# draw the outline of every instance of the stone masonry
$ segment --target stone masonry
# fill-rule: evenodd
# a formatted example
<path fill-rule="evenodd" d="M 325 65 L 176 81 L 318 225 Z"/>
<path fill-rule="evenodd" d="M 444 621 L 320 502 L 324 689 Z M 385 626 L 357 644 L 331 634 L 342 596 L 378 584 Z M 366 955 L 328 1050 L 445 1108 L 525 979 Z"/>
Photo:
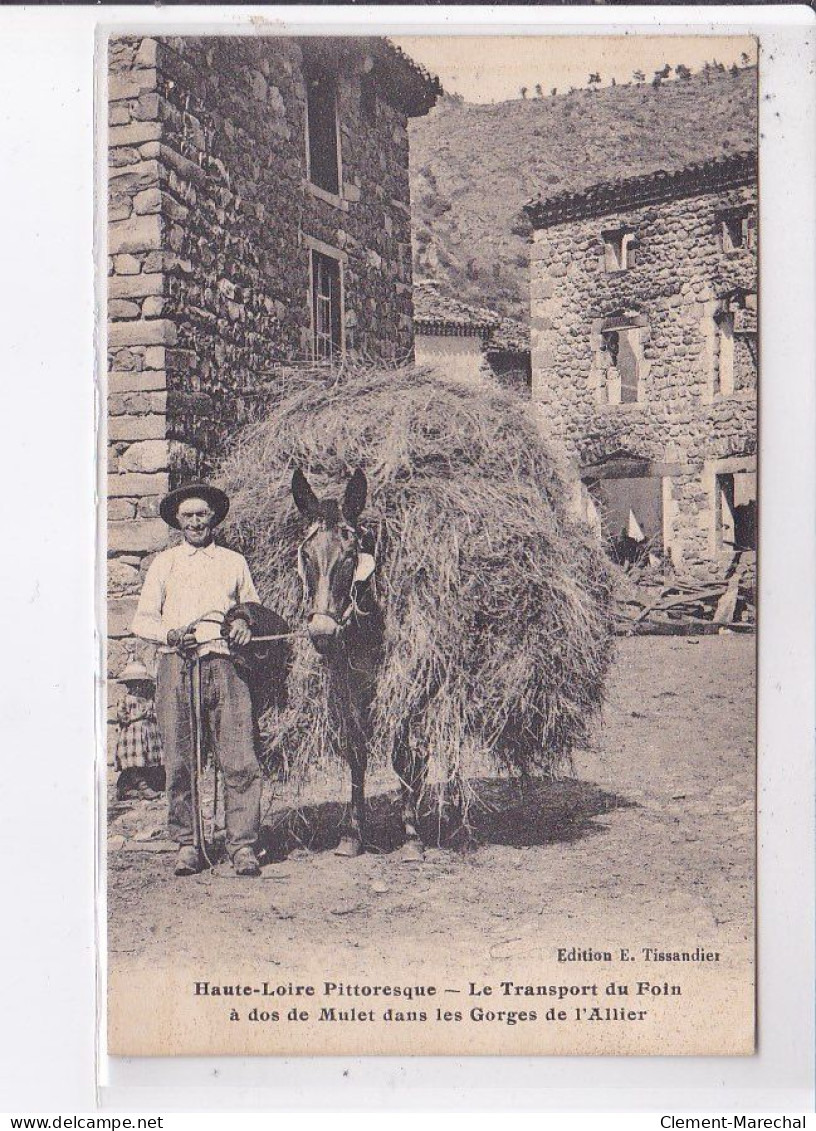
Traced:
<path fill-rule="evenodd" d="M 309 359 L 313 348 L 312 251 L 327 253 L 342 266 L 343 348 L 371 357 L 403 358 L 413 350 L 407 119 L 431 108 L 440 86 L 382 39 L 247 38 L 112 38 L 109 43 L 108 102 L 108 441 L 109 677 L 114 678 L 140 646 L 128 632 L 145 569 L 169 538 L 156 508 L 162 495 L 179 481 L 208 473 L 237 428 L 262 398 L 267 374 L 277 361 Z M 312 63 L 334 76 L 340 174 L 339 192 L 327 193 L 309 181 L 306 70 Z"/>
<path fill-rule="evenodd" d="M 720 475 L 755 475 L 757 425 L 756 172 L 755 154 L 741 154 L 669 173 L 657 173 L 532 202 L 526 208 L 533 227 L 531 297 L 533 396 L 547 431 L 560 442 L 585 483 L 592 484 L 606 477 L 658 477 L 662 548 L 678 567 L 707 565 L 709 571 L 723 571 L 734 555 L 718 538 Z"/>

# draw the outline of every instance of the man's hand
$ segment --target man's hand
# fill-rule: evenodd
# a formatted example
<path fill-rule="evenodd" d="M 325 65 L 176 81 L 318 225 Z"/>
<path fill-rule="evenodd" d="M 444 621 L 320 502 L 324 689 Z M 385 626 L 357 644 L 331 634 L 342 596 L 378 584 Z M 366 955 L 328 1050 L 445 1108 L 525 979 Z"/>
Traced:
<path fill-rule="evenodd" d="M 247 621 L 240 618 L 236 618 L 230 627 L 228 638 L 230 644 L 239 647 L 243 647 L 249 644 L 252 638 L 251 631 Z"/>
<path fill-rule="evenodd" d="M 184 627 L 179 629 L 170 630 L 167 635 L 167 641 L 168 645 L 182 652 L 190 652 L 194 651 L 198 644 L 195 634 L 189 627 Z"/>

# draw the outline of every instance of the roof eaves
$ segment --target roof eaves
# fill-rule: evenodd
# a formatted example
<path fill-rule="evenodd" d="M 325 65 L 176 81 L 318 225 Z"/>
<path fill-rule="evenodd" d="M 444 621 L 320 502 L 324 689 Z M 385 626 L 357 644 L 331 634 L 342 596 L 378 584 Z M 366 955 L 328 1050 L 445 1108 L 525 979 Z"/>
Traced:
<path fill-rule="evenodd" d="M 414 323 L 417 330 L 426 333 L 449 335 L 487 337 L 496 324 L 481 321 L 425 316 L 415 316 Z"/>
<path fill-rule="evenodd" d="M 715 191 L 755 181 L 757 176 L 757 155 L 755 149 L 689 164 L 673 171 L 659 170 L 638 176 L 597 183 L 577 192 L 562 192 L 546 198 L 538 197 L 524 206 L 524 210 L 534 229 L 544 228 L 567 221 L 603 215 L 625 209 L 690 195 L 700 191 Z"/>
<path fill-rule="evenodd" d="M 439 78 L 415 61 L 390 39 L 384 37 L 378 41 L 380 56 L 384 65 L 379 69 L 377 77 L 387 94 L 391 95 L 410 117 L 421 117 L 429 112 L 444 92 Z"/>

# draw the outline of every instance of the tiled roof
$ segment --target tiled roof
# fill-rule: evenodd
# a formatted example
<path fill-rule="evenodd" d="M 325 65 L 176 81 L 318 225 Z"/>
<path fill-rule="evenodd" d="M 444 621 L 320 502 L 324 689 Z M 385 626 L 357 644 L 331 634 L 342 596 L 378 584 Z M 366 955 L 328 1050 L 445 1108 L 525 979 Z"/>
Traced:
<path fill-rule="evenodd" d="M 473 307 L 453 299 L 441 296 L 436 282 L 416 282 L 414 286 L 414 322 L 418 332 L 454 335 L 478 335 L 484 338 L 494 329 L 499 326 L 502 320 L 495 312 L 482 308 Z"/>
<path fill-rule="evenodd" d="M 757 151 L 748 151 L 687 165 L 674 171 L 661 170 L 643 175 L 599 183 L 579 192 L 561 192 L 549 197 L 539 197 L 529 202 L 524 209 L 534 229 L 544 228 L 567 221 L 604 215 L 623 209 L 679 198 L 700 192 L 719 190 L 757 181 Z"/>
<path fill-rule="evenodd" d="M 436 99 L 444 93 L 439 78 L 414 61 L 399 47 L 389 39 L 384 39 L 383 44 L 395 75 L 402 75 L 403 102 L 408 104 L 407 109 L 410 116 L 420 116 L 425 114 L 434 106 Z"/>
<path fill-rule="evenodd" d="M 378 91 L 384 99 L 403 110 L 408 117 L 418 117 L 427 114 L 443 91 L 439 80 L 414 61 L 394 43 L 382 36 L 300 36 L 298 42 L 305 55 L 325 65 L 332 65 L 343 59 L 359 61 L 361 55 L 366 57 L 365 72 L 373 77 Z"/>

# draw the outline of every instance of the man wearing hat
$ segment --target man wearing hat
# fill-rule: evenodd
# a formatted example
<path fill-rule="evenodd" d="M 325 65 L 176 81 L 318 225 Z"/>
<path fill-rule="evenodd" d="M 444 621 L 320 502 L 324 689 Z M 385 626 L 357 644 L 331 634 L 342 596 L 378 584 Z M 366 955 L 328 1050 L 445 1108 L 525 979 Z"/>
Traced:
<path fill-rule="evenodd" d="M 202 725 L 213 745 L 224 779 L 227 847 L 236 873 L 247 877 L 261 874 L 254 849 L 260 830 L 261 779 L 253 738 L 253 719 L 249 687 L 232 660 L 229 645 L 243 647 L 252 639 L 247 620 L 233 619 L 227 639 L 221 638 L 219 619 L 236 605 L 259 600 L 244 556 L 213 543 L 213 530 L 227 515 L 230 501 L 224 492 L 205 483 L 192 483 L 171 492 L 160 503 L 160 515 L 168 525 L 182 532 L 184 541 L 158 554 L 148 569 L 132 627 L 133 634 L 159 645 L 156 697 L 156 712 L 165 754 L 169 836 L 180 845 L 175 867 L 176 875 L 193 875 L 202 863 L 194 844 L 191 775 L 194 733 L 190 660 L 197 651 L 201 666 Z M 210 622 L 195 623 L 210 613 Z"/>

